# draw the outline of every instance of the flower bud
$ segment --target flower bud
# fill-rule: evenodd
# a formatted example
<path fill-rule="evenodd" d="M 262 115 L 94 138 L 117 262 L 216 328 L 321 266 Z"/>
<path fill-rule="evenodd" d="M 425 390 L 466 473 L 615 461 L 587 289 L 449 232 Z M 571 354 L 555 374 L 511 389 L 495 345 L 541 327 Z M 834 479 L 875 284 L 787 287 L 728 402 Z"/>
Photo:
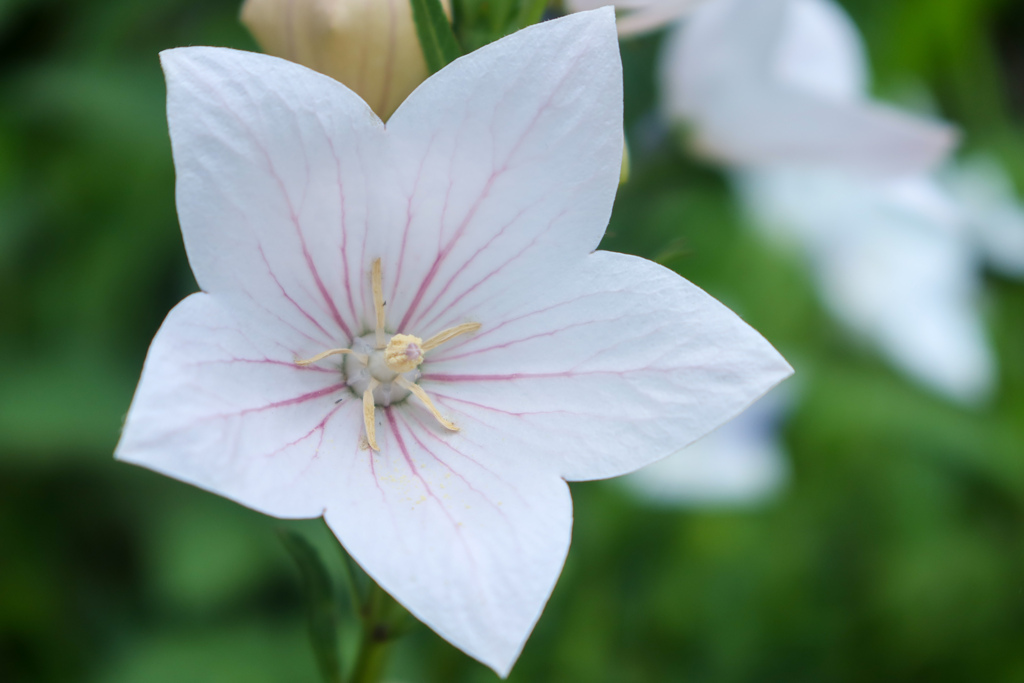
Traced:
<path fill-rule="evenodd" d="M 360 95 L 382 119 L 386 120 L 400 104 L 428 75 L 408 0 L 245 0 L 240 18 L 267 53 L 299 63 L 336 79 Z"/>

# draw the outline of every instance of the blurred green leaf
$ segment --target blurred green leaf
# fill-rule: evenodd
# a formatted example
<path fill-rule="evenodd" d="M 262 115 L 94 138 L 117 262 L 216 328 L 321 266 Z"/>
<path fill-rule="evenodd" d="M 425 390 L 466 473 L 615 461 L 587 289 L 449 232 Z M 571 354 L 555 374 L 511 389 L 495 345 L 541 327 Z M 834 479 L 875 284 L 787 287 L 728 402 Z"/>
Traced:
<path fill-rule="evenodd" d="M 323 680 L 327 683 L 338 683 L 342 681 L 338 634 L 338 607 L 330 577 L 315 548 L 299 533 L 279 528 L 278 534 L 300 571 L 310 639 Z"/>
<path fill-rule="evenodd" d="M 97 675 L 88 679 L 100 683 L 248 683 L 299 683 L 313 680 L 314 674 L 308 660 L 299 630 L 282 628 L 280 624 L 251 624 L 223 625 L 174 629 L 158 634 L 138 634 L 126 647 L 121 657 L 113 661 L 104 662 Z"/>
<path fill-rule="evenodd" d="M 411 4 L 418 37 L 430 73 L 435 73 L 460 56 L 462 52 L 454 32 L 440 0 L 409 0 Z"/>
<path fill-rule="evenodd" d="M 516 28 L 518 29 L 538 23 L 542 18 L 545 9 L 547 5 L 547 0 L 519 0 L 519 10 L 515 22 Z"/>

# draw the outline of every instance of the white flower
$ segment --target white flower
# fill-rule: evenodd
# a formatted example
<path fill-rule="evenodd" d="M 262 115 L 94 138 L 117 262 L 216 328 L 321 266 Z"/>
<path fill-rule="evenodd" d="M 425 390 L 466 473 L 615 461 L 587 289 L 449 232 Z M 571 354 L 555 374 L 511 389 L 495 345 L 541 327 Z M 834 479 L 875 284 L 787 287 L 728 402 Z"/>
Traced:
<path fill-rule="evenodd" d="M 741 174 L 738 187 L 756 223 L 802 249 L 809 259 L 824 303 L 849 329 L 877 346 L 893 363 L 926 386 L 956 401 L 971 403 L 986 398 L 995 380 L 995 363 L 986 338 L 980 304 L 980 262 L 960 210 L 933 180 L 925 177 L 881 183 L 844 174 L 781 169 Z"/>
<path fill-rule="evenodd" d="M 607 0 L 566 0 L 565 4 L 567 11 L 574 12 L 590 10 L 612 4 L 620 13 L 617 24 L 619 35 L 624 37 L 636 35 L 658 29 L 687 15 L 698 5 L 711 0 L 618 0 L 614 2 Z"/>
<path fill-rule="evenodd" d="M 640 499 L 651 504 L 673 507 L 728 508 L 762 504 L 778 495 L 789 480 L 789 464 L 778 431 L 779 421 L 789 401 L 775 390 L 735 418 L 681 451 L 622 478 L 622 483 Z"/>
<path fill-rule="evenodd" d="M 995 159 L 983 156 L 976 156 L 940 170 L 938 180 L 959 210 L 960 219 L 976 246 L 980 256 L 986 260 L 994 270 L 1008 277 L 1024 278 L 1024 210 L 1011 180 Z"/>
<path fill-rule="evenodd" d="M 117 456 L 200 486 L 272 515 L 293 518 L 323 516 L 347 550 L 379 584 L 440 635 L 503 675 L 509 671 L 553 587 L 569 547 L 572 513 L 567 481 L 619 476 L 672 453 L 736 414 L 791 371 L 765 340 L 707 295 L 668 270 L 639 258 L 596 251 L 611 210 L 622 160 L 621 75 L 612 11 L 583 13 L 531 27 L 457 60 L 417 88 L 384 126 L 363 101 L 335 80 L 274 57 L 215 48 L 188 48 L 163 52 L 180 221 L 190 262 L 201 289 L 172 310 L 152 344 L 117 452 Z"/>
<path fill-rule="evenodd" d="M 696 148 L 708 157 L 729 164 L 747 166 L 783 165 L 840 168 L 861 173 L 897 175 L 921 171 L 935 164 L 948 152 L 955 140 L 954 130 L 944 125 L 922 120 L 866 98 L 866 61 L 856 29 L 838 6 L 826 0 L 715 0 L 699 6 L 669 39 L 662 60 L 662 87 L 667 118 L 691 125 Z"/>
<path fill-rule="evenodd" d="M 996 362 L 986 335 L 982 301 L 982 270 L 986 264 L 1009 277 L 1024 276 L 1024 211 L 1004 171 L 991 159 L 975 158 L 961 164 L 950 164 L 936 174 L 882 182 L 836 173 L 783 170 L 748 172 L 738 175 L 740 192 L 757 224 L 779 238 L 807 251 L 825 303 L 849 328 L 875 343 L 894 363 L 923 384 L 954 400 L 970 404 L 987 398 L 995 384 Z"/>
<path fill-rule="evenodd" d="M 697 11 L 674 37 L 663 62 L 668 112 L 694 126 L 697 143 L 708 155 L 735 167 L 741 192 L 757 223 L 796 243 L 810 260 L 823 301 L 848 328 L 876 345 L 890 360 L 920 382 L 954 400 L 973 403 L 989 395 L 996 375 L 978 304 L 981 290 L 977 241 L 985 236 L 1004 244 L 1015 239 L 1014 221 L 1006 206 L 986 214 L 956 201 L 925 172 L 944 157 L 954 139 L 951 130 L 866 100 L 867 66 L 857 29 L 837 5 L 827 0 L 716 0 Z M 1003 216 L 1000 229 L 990 216 Z"/>

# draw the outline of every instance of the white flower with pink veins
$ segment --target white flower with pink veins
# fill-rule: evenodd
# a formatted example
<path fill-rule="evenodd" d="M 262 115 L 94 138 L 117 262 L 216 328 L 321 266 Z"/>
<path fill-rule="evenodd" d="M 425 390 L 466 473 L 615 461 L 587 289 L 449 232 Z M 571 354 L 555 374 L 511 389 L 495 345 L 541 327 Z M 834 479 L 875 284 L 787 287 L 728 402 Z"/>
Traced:
<path fill-rule="evenodd" d="M 573 515 L 567 481 L 617 477 L 673 453 L 732 417 L 792 371 L 763 338 L 710 296 L 663 267 L 639 258 L 597 250 L 611 211 L 622 159 L 622 88 L 613 12 L 599 9 L 536 25 L 461 58 L 423 83 L 384 124 L 356 94 L 330 78 L 278 58 L 218 48 L 185 48 L 163 52 L 180 221 L 191 266 L 202 289 L 174 308 L 153 341 L 116 456 L 197 485 L 279 518 L 323 517 L 353 558 L 386 590 L 440 635 L 503 675 L 509 671 L 555 584 L 568 550 Z"/>

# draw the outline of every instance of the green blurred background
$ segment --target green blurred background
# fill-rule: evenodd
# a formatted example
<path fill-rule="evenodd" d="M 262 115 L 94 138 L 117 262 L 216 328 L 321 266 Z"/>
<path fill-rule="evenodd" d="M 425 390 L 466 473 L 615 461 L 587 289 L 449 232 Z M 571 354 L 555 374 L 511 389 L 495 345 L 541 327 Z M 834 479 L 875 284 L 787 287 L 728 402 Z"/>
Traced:
<path fill-rule="evenodd" d="M 620 193 L 605 247 L 657 259 L 709 290 L 765 334 L 797 367 L 800 392 L 783 432 L 792 463 L 791 485 L 776 501 L 755 510 L 674 510 L 647 507 L 614 482 L 575 484 L 576 531 L 565 571 L 510 681 L 1024 681 L 1024 284 L 987 275 L 987 319 L 1001 365 L 1000 391 L 984 409 L 960 409 L 911 385 L 823 313 L 802 263 L 765 245 L 746 225 L 722 175 L 668 146 L 652 147 L 634 143 L 633 177 Z M 194 289 L 176 224 L 173 175 L 157 51 L 198 43 L 254 49 L 231 0 L 0 0 L 0 503 L 0 682 L 316 682 L 318 678 L 305 633 L 297 573 L 273 531 L 281 523 L 154 473 L 114 462 L 111 455 L 150 339 L 169 308 Z M 1024 6 L 1017 0 L 849 0 L 844 3 L 866 36 L 880 95 L 893 95 L 922 84 L 935 94 L 941 114 L 964 127 L 966 150 L 991 153 L 1024 181 Z M 394 648 L 390 681 L 494 681 L 496 676 L 420 626 Z M 660 35 L 624 43 L 628 133 L 640 130 L 656 108 L 654 73 Z M 335 569 L 338 556 L 321 522 L 288 524 L 311 536 Z"/>

